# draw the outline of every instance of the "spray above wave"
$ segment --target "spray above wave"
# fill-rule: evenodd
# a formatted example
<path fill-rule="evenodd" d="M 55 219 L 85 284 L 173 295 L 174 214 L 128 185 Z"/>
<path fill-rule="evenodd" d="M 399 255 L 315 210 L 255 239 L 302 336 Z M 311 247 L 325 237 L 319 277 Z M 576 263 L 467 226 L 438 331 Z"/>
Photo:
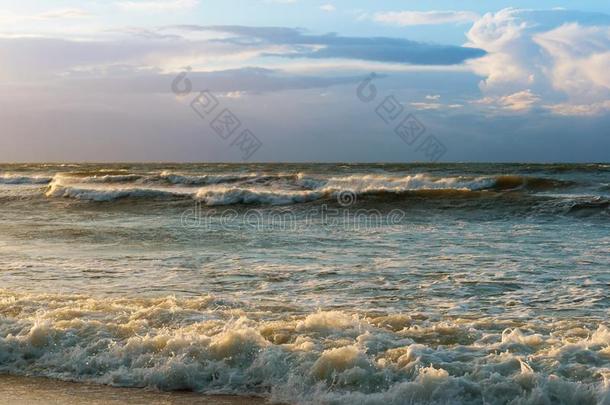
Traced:
<path fill-rule="evenodd" d="M 261 319 L 261 313 L 235 302 L 209 296 L 184 300 L 173 297 L 151 299 L 96 299 L 84 296 L 30 295 L 0 291 L 0 313 L 5 320 L 0 324 L 0 372 L 22 375 L 32 375 L 129 387 L 149 387 L 164 390 L 190 390 L 204 393 L 259 394 L 280 402 L 306 404 L 313 403 L 461 403 L 465 404 L 556 403 L 601 404 L 610 396 L 607 371 L 610 364 L 610 331 L 601 325 L 591 327 L 577 321 L 548 322 L 545 326 L 521 322 L 519 329 L 513 322 L 491 318 L 471 319 L 434 318 L 422 314 L 392 313 L 372 315 L 334 311 L 307 313 L 298 317 L 284 316 L 272 319 Z"/>

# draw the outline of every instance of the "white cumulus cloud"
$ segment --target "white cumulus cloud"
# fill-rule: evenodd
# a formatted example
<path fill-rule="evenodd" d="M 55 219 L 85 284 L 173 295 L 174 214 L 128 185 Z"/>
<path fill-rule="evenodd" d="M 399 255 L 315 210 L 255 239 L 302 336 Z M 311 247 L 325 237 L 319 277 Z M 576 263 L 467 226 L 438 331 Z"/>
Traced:
<path fill-rule="evenodd" d="M 489 104 L 513 111 L 526 111 L 539 102 L 551 112 L 564 115 L 591 115 L 606 112 L 610 95 L 610 16 L 597 13 L 586 13 L 558 9 L 542 11 L 511 9 L 486 14 L 473 24 L 467 35 L 469 41 L 467 45 L 486 50 L 488 55 L 467 62 L 474 72 L 483 77 L 480 87 L 484 95 L 483 104 Z"/>

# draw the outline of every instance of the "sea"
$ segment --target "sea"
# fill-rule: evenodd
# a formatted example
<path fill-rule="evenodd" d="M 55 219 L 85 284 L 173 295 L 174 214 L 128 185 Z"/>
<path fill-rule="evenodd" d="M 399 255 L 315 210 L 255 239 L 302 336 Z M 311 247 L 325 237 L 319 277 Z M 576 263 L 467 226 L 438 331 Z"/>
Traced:
<path fill-rule="evenodd" d="M 610 164 L 92 164 L 0 164 L 0 374 L 172 392 L 189 391 L 203 395 L 254 396 L 286 404 L 610 404 Z"/>

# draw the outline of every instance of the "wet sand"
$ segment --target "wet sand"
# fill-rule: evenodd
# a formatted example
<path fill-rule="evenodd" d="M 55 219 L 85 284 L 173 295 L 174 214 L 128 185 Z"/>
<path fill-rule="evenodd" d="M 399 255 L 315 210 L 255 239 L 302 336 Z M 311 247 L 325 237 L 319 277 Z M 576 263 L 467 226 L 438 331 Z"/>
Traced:
<path fill-rule="evenodd" d="M 244 397 L 217 395 L 208 396 L 187 392 L 162 392 L 131 388 L 118 388 L 100 385 L 66 382 L 42 378 L 0 375 L 0 404 L 25 405 L 116 405 L 128 403 L 138 405 L 192 405 L 202 404 L 217 405 L 232 405 L 263 404 L 268 403 L 264 399 L 256 397 Z"/>

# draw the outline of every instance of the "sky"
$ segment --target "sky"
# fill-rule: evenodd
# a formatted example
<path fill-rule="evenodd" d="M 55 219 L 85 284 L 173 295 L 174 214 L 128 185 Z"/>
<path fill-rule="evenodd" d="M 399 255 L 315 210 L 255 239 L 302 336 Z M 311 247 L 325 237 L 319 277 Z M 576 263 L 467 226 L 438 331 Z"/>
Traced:
<path fill-rule="evenodd" d="M 455 161 L 526 162 L 610 162 L 610 2 L 598 0 L 562 1 L 445 0 L 441 1 L 287 0 L 182 0 L 0 1 L 0 162 L 120 161 L 249 161 L 298 162 L 311 161 L 375 162 Z"/>

